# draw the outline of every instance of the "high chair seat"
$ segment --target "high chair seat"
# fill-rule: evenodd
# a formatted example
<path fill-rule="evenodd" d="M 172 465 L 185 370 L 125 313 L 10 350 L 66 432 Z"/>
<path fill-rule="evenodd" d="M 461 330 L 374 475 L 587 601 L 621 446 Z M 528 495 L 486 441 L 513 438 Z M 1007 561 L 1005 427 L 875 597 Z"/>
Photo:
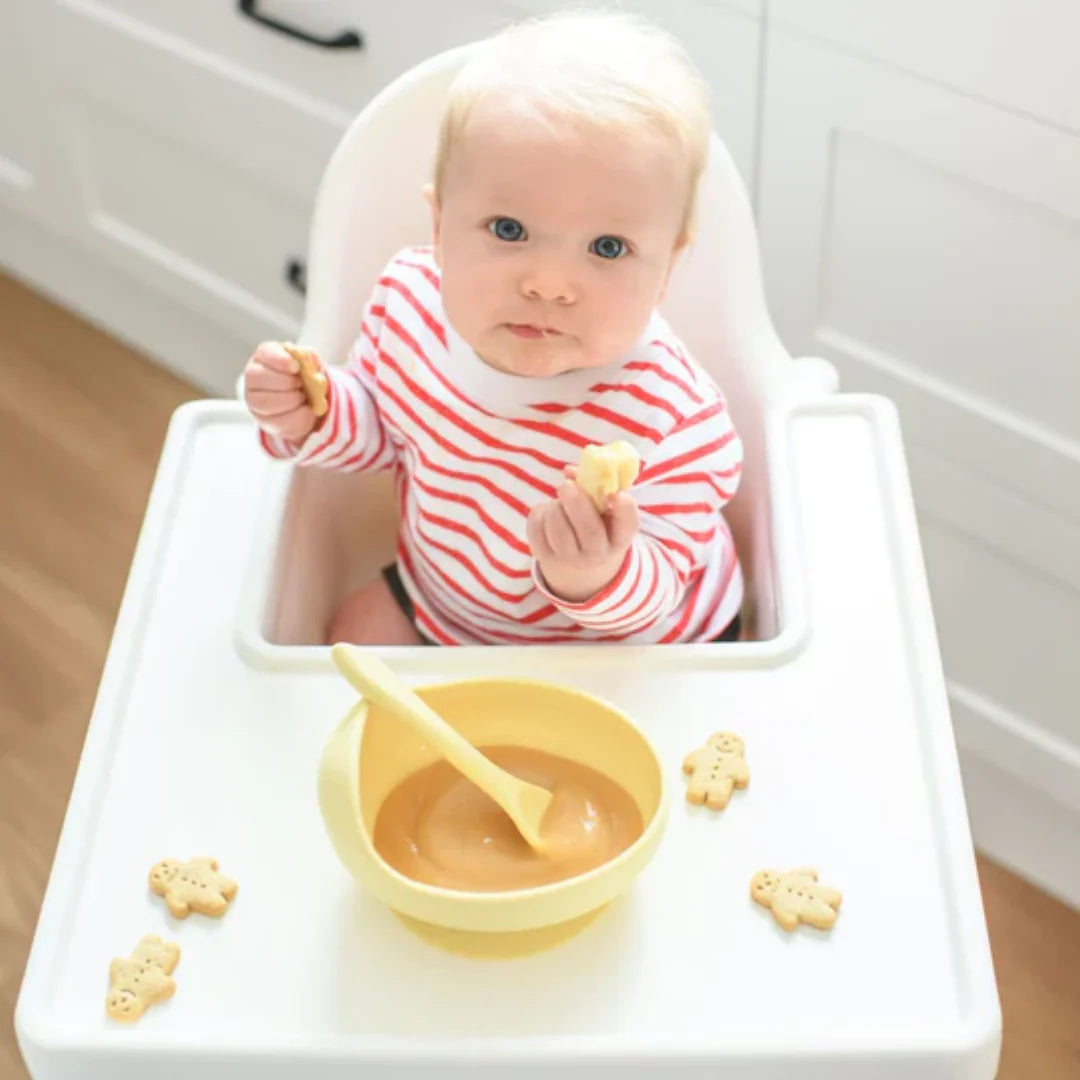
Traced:
<path fill-rule="evenodd" d="M 431 682 L 485 675 L 547 678 L 605 698 L 632 718 L 654 745 L 677 794 L 657 854 L 630 891 L 578 935 L 548 954 L 497 963 L 466 959 L 424 944 L 338 864 L 318 811 L 315 780 L 324 745 L 355 699 L 319 643 L 320 623 L 340 590 L 379 568 L 392 538 L 387 482 L 290 468 L 262 454 L 246 411 L 235 401 L 185 405 L 171 423 L 87 736 L 15 1015 L 18 1039 L 34 1080 L 117 1080 L 159 1074 L 203 1080 L 340 1080 L 366 1076 L 422 1078 L 491 1074 L 773 1080 L 990 1080 L 997 1068 L 1002 1022 L 896 410 L 880 398 L 837 394 L 828 366 L 789 358 L 772 332 L 761 295 L 754 234 L 743 189 L 719 140 L 713 142 L 699 242 L 676 278 L 665 310 L 698 357 L 718 375 L 747 442 L 750 467 L 732 514 L 753 585 L 753 639 L 730 645 L 525 647 L 383 650 L 407 679 Z M 419 188 L 426 172 L 436 106 L 461 53 L 446 54 L 401 77 L 357 119 L 328 168 L 314 219 L 305 342 L 339 362 L 356 331 L 362 299 L 388 254 L 428 234 Z M 176 995 L 120 1031 L 103 1013 L 110 958 L 127 955 L 146 932 L 180 944 Z M 212 854 L 241 888 L 223 920 L 171 922 L 146 880 L 160 858 Z M 805 866 L 845 894 L 834 929 L 786 934 L 749 895 L 755 872 Z M 742 736 L 752 779 L 720 815 L 682 802 L 682 758 L 720 729 Z"/>

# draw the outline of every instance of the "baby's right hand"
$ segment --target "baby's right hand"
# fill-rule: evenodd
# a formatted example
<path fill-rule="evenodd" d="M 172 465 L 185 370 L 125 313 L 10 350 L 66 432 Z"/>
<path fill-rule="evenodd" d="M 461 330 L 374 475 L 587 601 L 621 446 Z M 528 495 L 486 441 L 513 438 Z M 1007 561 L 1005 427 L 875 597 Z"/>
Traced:
<path fill-rule="evenodd" d="M 263 429 L 292 442 L 301 442 L 315 429 L 317 421 L 304 393 L 298 363 L 278 342 L 265 342 L 259 345 L 245 367 L 244 376 L 244 394 L 247 407 Z"/>

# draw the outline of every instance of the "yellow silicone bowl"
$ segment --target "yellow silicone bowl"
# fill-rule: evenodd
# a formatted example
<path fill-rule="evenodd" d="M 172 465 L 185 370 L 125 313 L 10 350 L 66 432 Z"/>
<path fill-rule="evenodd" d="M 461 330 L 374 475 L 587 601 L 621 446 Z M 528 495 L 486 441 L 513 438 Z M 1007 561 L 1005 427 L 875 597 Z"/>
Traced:
<path fill-rule="evenodd" d="M 552 683 L 522 679 L 477 679 L 420 687 L 416 692 L 474 745 L 520 745 L 560 755 L 603 772 L 623 787 L 639 806 L 645 830 L 636 842 L 614 859 L 582 875 L 538 888 L 488 893 L 453 890 L 417 882 L 399 873 L 381 858 L 371 840 L 380 805 L 399 782 L 438 757 L 408 725 L 362 699 L 338 727 L 324 751 L 319 778 L 320 807 L 337 856 L 358 882 L 431 939 L 439 938 L 436 928 L 458 935 L 462 951 L 477 951 L 477 935 L 529 934 L 536 948 L 546 944 L 540 929 L 562 927 L 570 933 L 629 887 L 656 850 L 666 821 L 668 799 L 663 769 L 652 746 L 626 715 L 598 698 Z M 454 947 L 445 933 L 439 943 Z M 547 943 L 559 938 L 548 931 Z"/>

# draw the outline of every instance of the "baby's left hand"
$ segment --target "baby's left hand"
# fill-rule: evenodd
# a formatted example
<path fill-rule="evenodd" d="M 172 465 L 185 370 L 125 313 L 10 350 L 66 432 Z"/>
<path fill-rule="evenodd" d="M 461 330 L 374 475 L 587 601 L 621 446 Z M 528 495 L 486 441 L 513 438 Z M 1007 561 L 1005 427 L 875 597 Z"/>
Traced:
<path fill-rule="evenodd" d="M 608 511 L 602 516 L 589 497 L 573 481 L 574 469 L 567 468 L 567 480 L 559 489 L 556 499 L 538 505 L 530 512 L 527 523 L 527 538 L 533 555 L 537 558 L 544 581 L 551 592 L 570 603 L 580 603 L 593 596 L 609 584 L 619 570 L 639 528 L 638 508 L 634 500 L 625 491 L 609 498 Z"/>

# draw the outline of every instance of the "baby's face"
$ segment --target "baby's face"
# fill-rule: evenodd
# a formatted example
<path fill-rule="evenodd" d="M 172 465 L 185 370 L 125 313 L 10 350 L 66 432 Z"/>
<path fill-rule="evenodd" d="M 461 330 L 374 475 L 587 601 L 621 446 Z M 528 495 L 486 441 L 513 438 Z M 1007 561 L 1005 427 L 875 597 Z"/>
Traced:
<path fill-rule="evenodd" d="M 633 348 L 663 294 L 678 251 L 688 188 L 687 165 L 674 142 L 658 134 L 566 130 L 555 133 L 514 102 L 479 102 L 453 148 L 445 172 L 441 205 L 433 200 L 434 240 L 443 275 L 443 302 L 448 319 L 459 335 L 491 366 L 520 376 L 541 377 L 614 362 Z"/>

